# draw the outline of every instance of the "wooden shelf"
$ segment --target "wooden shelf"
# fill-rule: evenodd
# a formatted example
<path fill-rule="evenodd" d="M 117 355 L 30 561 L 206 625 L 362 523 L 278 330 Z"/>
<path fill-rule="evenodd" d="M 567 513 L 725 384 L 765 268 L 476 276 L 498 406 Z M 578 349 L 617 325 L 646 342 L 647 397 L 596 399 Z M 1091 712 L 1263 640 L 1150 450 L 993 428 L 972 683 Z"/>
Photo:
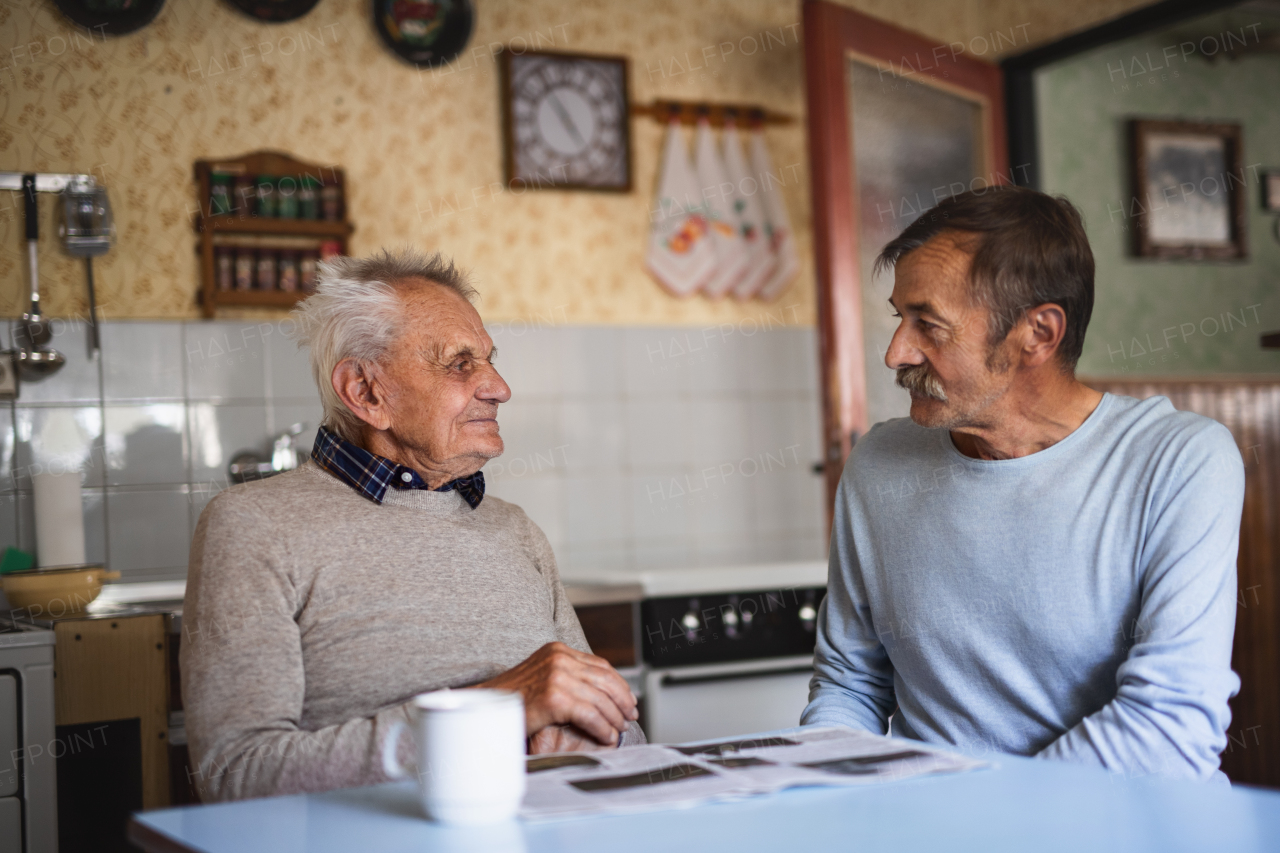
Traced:
<path fill-rule="evenodd" d="M 290 308 L 309 294 L 299 291 L 288 292 L 284 291 L 233 291 L 215 291 L 213 298 L 215 305 L 232 306 L 273 307 Z"/>
<path fill-rule="evenodd" d="M 315 236 L 341 238 L 348 237 L 355 229 L 349 222 L 337 221 L 287 219 L 275 219 L 259 217 L 241 217 L 226 215 L 208 217 L 204 222 L 214 233 L 235 233 L 261 235 Z"/>
<path fill-rule="evenodd" d="M 230 158 L 197 160 L 194 165 L 198 197 L 198 212 L 192 223 L 198 237 L 200 278 L 199 301 L 205 319 L 214 318 L 218 306 L 290 308 L 309 295 L 303 291 L 219 291 L 216 286 L 214 240 L 215 234 L 263 237 L 315 237 L 337 241 L 342 254 L 348 253 L 348 240 L 355 227 L 348 221 L 281 219 L 225 214 L 213 215 L 209 209 L 211 177 L 214 172 L 238 175 L 308 176 L 346 188 L 344 173 L 340 168 L 307 163 L 282 152 L 264 150 Z"/>

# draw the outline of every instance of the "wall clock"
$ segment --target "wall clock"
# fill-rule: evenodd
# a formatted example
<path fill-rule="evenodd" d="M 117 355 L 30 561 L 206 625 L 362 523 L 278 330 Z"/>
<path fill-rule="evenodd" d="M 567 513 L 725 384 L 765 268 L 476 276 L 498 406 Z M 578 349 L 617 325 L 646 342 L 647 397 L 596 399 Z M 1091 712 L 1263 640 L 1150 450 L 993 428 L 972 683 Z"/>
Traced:
<path fill-rule="evenodd" d="M 507 50 L 500 54 L 504 127 L 504 161 L 507 183 L 510 188 L 579 189 L 626 192 L 631 190 L 630 128 L 626 58 L 532 51 L 517 54 Z"/>

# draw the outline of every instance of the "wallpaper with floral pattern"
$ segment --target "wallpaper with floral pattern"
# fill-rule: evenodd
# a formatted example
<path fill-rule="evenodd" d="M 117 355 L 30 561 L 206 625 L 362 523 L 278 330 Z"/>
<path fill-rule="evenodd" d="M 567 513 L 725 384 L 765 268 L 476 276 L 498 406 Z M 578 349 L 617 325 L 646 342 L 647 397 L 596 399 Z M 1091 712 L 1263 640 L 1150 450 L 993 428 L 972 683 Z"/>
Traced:
<path fill-rule="evenodd" d="M 118 221 L 119 243 L 95 266 L 101 312 L 116 319 L 197 317 L 193 161 L 270 148 L 346 169 L 355 254 L 401 244 L 446 252 L 472 271 L 486 319 L 553 318 L 554 322 L 622 324 L 712 324 L 771 316 L 786 324 L 812 324 L 814 313 L 800 3 L 763 0 L 476 0 L 476 30 L 466 53 L 443 70 L 417 71 L 383 48 L 372 29 L 368 0 L 325 0 L 298 21 L 274 25 L 255 22 L 218 0 L 169 0 L 153 25 L 116 39 L 74 28 L 48 1 L 6 0 L 0 4 L 0 170 L 91 171 L 107 184 Z M 648 119 L 633 120 L 633 192 L 626 194 L 503 190 L 498 83 L 493 55 L 500 45 L 624 55 L 630 59 L 631 95 L 637 103 L 660 97 L 752 102 L 795 116 L 797 123 L 767 131 L 775 167 L 789 178 L 785 193 L 804 265 L 795 283 L 772 304 L 670 298 L 645 274 L 642 262 L 662 127 Z M 867 0 L 850 5 L 945 42 L 966 41 L 1022 25 L 1023 47 L 1138 4 L 1131 0 L 1089 0 L 1066 7 L 1043 0 Z M 56 239 L 54 197 L 41 198 L 40 274 L 46 314 L 83 316 L 86 303 L 82 263 L 63 256 Z M 11 317 L 24 310 L 26 268 L 19 193 L 0 192 L 0 313 Z"/>

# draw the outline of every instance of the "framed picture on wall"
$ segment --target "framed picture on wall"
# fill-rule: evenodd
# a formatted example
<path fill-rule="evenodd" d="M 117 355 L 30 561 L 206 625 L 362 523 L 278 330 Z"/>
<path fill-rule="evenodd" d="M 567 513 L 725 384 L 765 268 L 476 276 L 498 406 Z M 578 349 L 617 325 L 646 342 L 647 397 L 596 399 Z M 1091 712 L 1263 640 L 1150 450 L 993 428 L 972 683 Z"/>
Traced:
<path fill-rule="evenodd" d="M 1280 213 L 1280 171 L 1269 171 L 1264 174 L 1263 195 L 1263 209 L 1273 213 Z"/>
<path fill-rule="evenodd" d="M 1242 167 L 1240 124 L 1179 121 L 1134 120 L 1130 122 L 1132 162 L 1133 196 L 1130 204 L 1135 220 L 1135 252 L 1141 257 L 1205 260 L 1226 260 L 1247 258 L 1246 233 L 1245 176 Z"/>

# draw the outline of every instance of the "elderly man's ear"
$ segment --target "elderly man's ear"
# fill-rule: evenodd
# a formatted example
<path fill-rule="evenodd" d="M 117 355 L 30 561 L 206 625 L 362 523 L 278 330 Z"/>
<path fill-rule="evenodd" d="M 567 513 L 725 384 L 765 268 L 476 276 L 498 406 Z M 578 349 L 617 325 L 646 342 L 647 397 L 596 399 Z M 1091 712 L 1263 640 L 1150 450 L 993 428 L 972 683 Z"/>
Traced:
<path fill-rule="evenodd" d="M 387 388 L 380 371 L 376 365 L 362 364 L 350 359 L 344 359 L 335 366 L 331 379 L 335 391 L 349 410 L 376 430 L 387 430 L 392 423 L 387 404 Z"/>
<path fill-rule="evenodd" d="M 1058 304 L 1047 303 L 1028 310 L 1021 324 L 1022 339 L 1021 346 L 1023 364 L 1028 367 L 1036 367 L 1057 357 L 1057 350 L 1065 334 L 1066 328 L 1065 312 Z"/>

